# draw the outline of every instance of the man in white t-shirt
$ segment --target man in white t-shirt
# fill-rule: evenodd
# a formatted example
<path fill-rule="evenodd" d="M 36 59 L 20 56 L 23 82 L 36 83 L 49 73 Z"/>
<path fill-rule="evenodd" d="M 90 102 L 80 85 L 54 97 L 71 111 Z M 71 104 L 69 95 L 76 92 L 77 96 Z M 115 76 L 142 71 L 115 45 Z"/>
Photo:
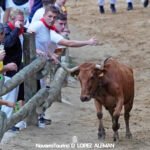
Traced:
<path fill-rule="evenodd" d="M 39 20 L 31 23 L 28 28 L 28 32 L 33 32 L 35 33 L 35 37 L 36 51 L 38 55 L 41 55 L 47 58 L 48 56 L 49 58 L 48 54 L 52 51 L 49 49 L 49 45 L 51 41 L 50 39 L 51 25 L 52 25 L 54 21 L 56 16 L 57 16 L 58 10 L 53 6 L 49 6 L 45 11 L 43 18 L 42 18 Z M 44 113 L 39 115 L 39 127 L 42 127 L 42 124 L 50 124 L 51 122 L 51 120 L 47 119 L 44 118 Z M 43 79 L 40 81 L 41 85 L 42 86 L 46 86 L 45 80 Z M 49 53 L 47 52 L 50 51 Z"/>
<path fill-rule="evenodd" d="M 50 49 L 50 46 L 48 45 L 54 45 L 56 48 L 55 44 L 52 43 L 51 38 L 52 37 L 54 38 L 55 42 L 57 42 L 62 39 L 64 38 L 58 34 L 55 35 L 55 34 L 55 33 L 52 29 L 52 27 L 51 27 L 54 21 L 56 16 L 57 16 L 58 10 L 53 6 L 49 6 L 48 9 L 49 11 L 46 10 L 46 12 L 43 17 L 44 18 L 42 18 L 38 21 L 32 22 L 28 28 L 28 32 L 34 32 L 35 34 L 35 38 L 36 48 L 37 54 L 42 55 L 46 57 L 50 56 L 52 57 L 54 56 L 50 55 L 51 53 L 52 55 L 54 50 Z M 52 35 L 50 34 L 54 34 L 54 35 Z"/>

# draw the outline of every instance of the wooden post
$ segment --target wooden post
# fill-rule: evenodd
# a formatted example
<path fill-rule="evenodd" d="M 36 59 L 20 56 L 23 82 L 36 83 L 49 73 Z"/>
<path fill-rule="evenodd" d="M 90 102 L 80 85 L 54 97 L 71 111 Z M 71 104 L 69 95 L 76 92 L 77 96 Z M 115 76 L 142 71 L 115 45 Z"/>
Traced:
<path fill-rule="evenodd" d="M 35 34 L 33 33 L 25 33 L 24 36 L 23 48 L 24 56 L 24 64 L 25 66 L 32 62 L 36 57 L 36 53 L 35 40 Z M 29 79 L 28 77 L 24 82 L 24 87 L 25 99 L 26 103 L 32 96 L 36 94 L 37 90 L 37 84 L 36 75 L 31 75 Z M 30 114 L 28 115 L 27 122 L 28 125 L 37 125 L 38 117 L 38 116 L 36 112 L 36 108 L 32 109 L 34 110 L 31 110 Z"/>

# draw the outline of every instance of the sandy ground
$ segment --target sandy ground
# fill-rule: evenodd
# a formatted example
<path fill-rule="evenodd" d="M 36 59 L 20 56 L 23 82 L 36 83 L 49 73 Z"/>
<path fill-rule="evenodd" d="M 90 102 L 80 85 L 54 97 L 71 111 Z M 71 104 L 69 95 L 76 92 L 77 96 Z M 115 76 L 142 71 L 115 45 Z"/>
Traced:
<path fill-rule="evenodd" d="M 69 144 L 78 140 L 78 143 L 90 143 L 89 148 L 92 144 L 92 149 L 96 149 L 95 144 L 102 143 L 106 144 L 110 143 L 115 144 L 115 150 L 150 150 L 150 116 L 149 118 L 150 111 L 150 59 L 150 34 L 149 30 L 150 24 L 150 7 L 144 9 L 139 1 L 135 1 L 134 6 L 134 11 L 128 12 L 126 10 L 126 5 L 124 1 L 119 1 L 117 5 L 117 14 L 111 14 L 108 3 L 106 3 L 106 15 L 101 15 L 99 14 L 96 0 L 93 1 L 89 0 L 83 0 L 76 2 L 73 0 L 68 2 L 69 22 L 72 33 L 71 34 L 71 39 L 87 39 L 95 35 L 102 44 L 101 46 L 93 47 L 87 46 L 82 48 L 72 49 L 70 50 L 70 54 L 79 65 L 81 62 L 90 61 L 99 62 L 108 56 L 113 56 L 121 62 L 131 65 L 134 69 L 135 83 L 135 93 L 134 106 L 131 112 L 131 117 L 130 124 L 133 137 L 132 141 L 125 138 L 125 127 L 123 117 L 121 114 L 120 121 L 121 127 L 119 131 L 120 137 L 120 143 L 113 143 L 112 136 L 113 136 L 111 120 L 108 112 L 104 111 L 104 123 L 106 130 L 106 138 L 105 142 L 100 142 L 97 138 L 97 134 L 98 122 L 96 117 L 94 105 L 92 100 L 87 103 L 80 102 L 80 86 L 78 81 L 74 81 L 68 86 L 70 87 L 63 88 L 63 99 L 70 104 L 62 103 L 54 103 L 50 109 L 48 109 L 46 115 L 53 120 L 52 124 L 44 129 L 40 129 L 37 127 L 29 127 L 26 129 L 21 131 L 8 141 L 4 141 L 2 145 L 3 150 L 31 150 L 40 149 L 36 144 L 49 144 L 49 146 L 55 143 L 58 145 Z M 67 148 L 70 149 L 88 149 L 88 147 L 82 148 L 78 146 L 78 148 Z M 43 149 L 58 149 L 58 148 L 40 148 Z"/>

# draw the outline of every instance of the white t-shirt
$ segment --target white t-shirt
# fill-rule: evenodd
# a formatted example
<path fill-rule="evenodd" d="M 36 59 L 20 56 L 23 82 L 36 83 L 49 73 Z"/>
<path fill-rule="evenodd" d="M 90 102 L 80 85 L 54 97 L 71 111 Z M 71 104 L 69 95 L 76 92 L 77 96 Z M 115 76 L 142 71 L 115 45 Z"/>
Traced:
<path fill-rule="evenodd" d="M 48 50 L 53 53 L 55 50 L 55 49 L 59 47 L 57 44 L 58 44 L 60 40 L 64 39 L 61 35 L 52 30 L 49 30 L 41 21 L 38 21 L 31 23 L 29 27 L 28 28 L 29 33 L 30 31 L 35 32 L 36 36 L 35 34 L 35 38 L 36 48 L 43 51 L 47 53 Z"/>
<path fill-rule="evenodd" d="M 35 13 L 32 19 L 32 20 L 31 24 L 32 23 L 36 21 L 39 21 L 43 16 L 45 12 L 45 8 L 43 7 L 41 8 L 39 8 Z"/>

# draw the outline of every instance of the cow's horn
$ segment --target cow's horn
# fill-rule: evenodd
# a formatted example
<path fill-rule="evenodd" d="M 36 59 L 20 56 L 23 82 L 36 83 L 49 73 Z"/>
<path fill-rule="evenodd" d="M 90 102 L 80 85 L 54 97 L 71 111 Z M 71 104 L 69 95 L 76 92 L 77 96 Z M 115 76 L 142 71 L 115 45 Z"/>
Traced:
<path fill-rule="evenodd" d="M 98 64 L 96 64 L 95 67 L 97 69 L 101 69 L 102 66 Z"/>
<path fill-rule="evenodd" d="M 79 69 L 79 66 L 78 66 L 71 68 L 66 67 L 63 63 L 59 63 L 63 69 L 69 73 L 71 73 Z"/>
<path fill-rule="evenodd" d="M 69 68 L 70 73 L 71 73 L 79 69 L 79 66 L 76 66 L 74 67 L 70 69 Z"/>

